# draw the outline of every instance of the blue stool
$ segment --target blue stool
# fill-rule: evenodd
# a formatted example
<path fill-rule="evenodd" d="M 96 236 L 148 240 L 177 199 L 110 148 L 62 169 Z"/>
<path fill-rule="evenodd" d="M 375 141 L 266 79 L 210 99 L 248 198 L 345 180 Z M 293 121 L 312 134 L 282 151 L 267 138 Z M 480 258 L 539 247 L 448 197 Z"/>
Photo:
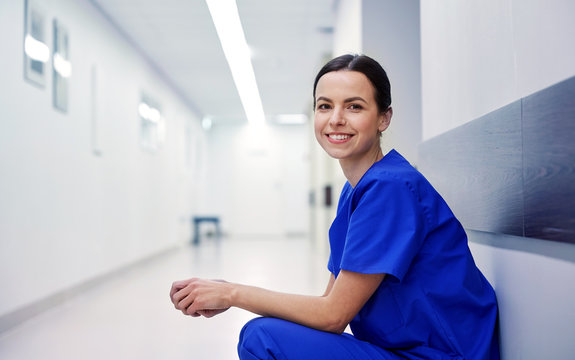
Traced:
<path fill-rule="evenodd" d="M 200 242 L 200 224 L 203 222 L 214 223 L 216 230 L 216 237 L 219 238 L 221 237 L 220 221 L 218 216 L 194 216 L 192 219 L 194 230 L 193 244 L 197 246 Z"/>

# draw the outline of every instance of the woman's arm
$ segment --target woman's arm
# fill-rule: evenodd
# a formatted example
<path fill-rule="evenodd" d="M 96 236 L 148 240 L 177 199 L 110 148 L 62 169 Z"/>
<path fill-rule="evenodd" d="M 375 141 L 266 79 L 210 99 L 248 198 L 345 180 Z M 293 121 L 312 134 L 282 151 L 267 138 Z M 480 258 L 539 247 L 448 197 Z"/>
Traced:
<path fill-rule="evenodd" d="M 176 308 L 189 315 L 196 316 L 202 315 L 212 316 L 232 306 L 241 308 L 263 316 L 274 317 L 283 319 L 321 330 L 337 333 L 342 333 L 349 323 L 375 291 L 386 274 L 362 274 L 342 270 L 336 279 L 331 279 L 324 296 L 309 296 L 280 293 L 256 287 L 209 280 L 193 279 L 182 282 L 177 282 L 172 286 L 171 297 Z"/>
<path fill-rule="evenodd" d="M 335 277 L 333 273 L 330 273 L 330 278 L 328 284 L 324 293 L 323 296 L 327 296 L 331 291 L 332 288 L 335 281 Z"/>

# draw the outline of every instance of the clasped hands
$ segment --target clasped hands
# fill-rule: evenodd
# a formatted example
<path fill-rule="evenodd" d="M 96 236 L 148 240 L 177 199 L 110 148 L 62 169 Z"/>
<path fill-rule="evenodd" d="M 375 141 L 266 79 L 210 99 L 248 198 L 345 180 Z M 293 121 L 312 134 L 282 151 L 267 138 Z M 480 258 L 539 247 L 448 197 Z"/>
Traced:
<path fill-rule="evenodd" d="M 203 316 L 209 318 L 219 314 L 225 311 L 231 307 L 231 303 L 230 299 L 232 290 L 231 284 L 221 280 L 208 280 L 196 278 L 192 279 L 177 281 L 172 284 L 170 294 L 170 298 L 176 309 L 180 310 L 185 315 L 189 315 L 193 317 Z"/>

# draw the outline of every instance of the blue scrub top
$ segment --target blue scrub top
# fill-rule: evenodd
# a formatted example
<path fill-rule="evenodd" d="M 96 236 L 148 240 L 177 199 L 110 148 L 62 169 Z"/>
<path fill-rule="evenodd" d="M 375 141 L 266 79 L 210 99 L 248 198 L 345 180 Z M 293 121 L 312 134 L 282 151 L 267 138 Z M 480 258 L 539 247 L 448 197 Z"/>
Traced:
<path fill-rule="evenodd" d="M 361 273 L 387 273 L 383 282 L 350 324 L 353 334 L 358 338 L 378 345 L 408 359 L 499 359 L 499 349 L 496 323 L 497 305 L 494 291 L 476 266 L 469 250 L 464 230 L 445 202 L 425 178 L 398 153 L 394 149 L 366 172 L 355 188 L 346 182 L 341 194 L 336 217 L 329 231 L 330 253 L 328 268 L 337 277 L 341 269 Z"/>

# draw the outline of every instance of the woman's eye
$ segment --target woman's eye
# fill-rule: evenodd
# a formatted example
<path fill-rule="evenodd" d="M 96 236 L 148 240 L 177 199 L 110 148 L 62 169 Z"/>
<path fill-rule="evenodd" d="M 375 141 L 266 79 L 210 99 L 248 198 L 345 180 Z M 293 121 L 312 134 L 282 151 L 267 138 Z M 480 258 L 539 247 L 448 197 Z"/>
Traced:
<path fill-rule="evenodd" d="M 327 104 L 318 104 L 317 109 L 320 110 L 326 110 L 330 108 L 331 107 Z"/>
<path fill-rule="evenodd" d="M 357 104 L 351 104 L 349 107 L 350 110 L 361 110 L 363 107 L 361 105 Z"/>

